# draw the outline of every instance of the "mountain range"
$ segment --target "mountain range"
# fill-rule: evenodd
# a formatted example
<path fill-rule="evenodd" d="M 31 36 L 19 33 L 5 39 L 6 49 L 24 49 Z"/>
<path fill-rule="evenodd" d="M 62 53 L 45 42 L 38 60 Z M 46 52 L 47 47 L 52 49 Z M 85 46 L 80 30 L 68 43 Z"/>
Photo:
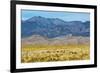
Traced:
<path fill-rule="evenodd" d="M 21 23 L 21 34 L 22 38 L 27 37 L 34 35 L 39 35 L 44 37 L 53 38 L 61 36 L 69 35 L 70 34 L 74 36 L 90 36 L 90 21 L 83 22 L 81 21 L 67 21 L 67 20 L 65 21 L 61 19 L 57 18 L 47 18 L 39 16 L 35 16 L 33 17 L 32 17 L 26 20 L 22 20 Z"/>

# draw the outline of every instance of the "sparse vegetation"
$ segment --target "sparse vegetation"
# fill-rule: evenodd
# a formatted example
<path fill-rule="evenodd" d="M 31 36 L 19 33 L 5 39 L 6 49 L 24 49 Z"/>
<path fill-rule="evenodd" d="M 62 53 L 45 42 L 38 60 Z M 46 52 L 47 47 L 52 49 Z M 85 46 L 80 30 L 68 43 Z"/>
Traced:
<path fill-rule="evenodd" d="M 57 61 L 63 61 L 78 60 L 85 60 L 90 58 L 90 49 L 89 45 L 78 44 L 76 45 L 51 45 L 53 46 L 49 45 L 26 45 L 22 46 L 22 50 L 20 51 L 22 51 L 21 56 L 21 62 L 24 63 L 38 62 L 42 62 Z"/>

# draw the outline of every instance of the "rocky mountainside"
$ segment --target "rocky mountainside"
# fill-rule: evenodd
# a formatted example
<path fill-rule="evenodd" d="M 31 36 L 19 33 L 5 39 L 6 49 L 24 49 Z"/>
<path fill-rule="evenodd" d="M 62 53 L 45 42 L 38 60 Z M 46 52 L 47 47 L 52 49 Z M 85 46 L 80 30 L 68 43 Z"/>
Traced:
<path fill-rule="evenodd" d="M 70 21 L 68 22 L 58 18 L 47 18 L 39 16 L 34 16 L 34 17 L 27 19 L 29 20 L 22 21 L 21 28 L 21 34 L 22 38 L 27 37 L 34 35 L 39 35 L 44 37 L 53 38 L 61 36 L 63 36 L 71 34 L 74 36 L 90 36 L 90 22 L 88 21 L 84 22 L 80 21 Z"/>

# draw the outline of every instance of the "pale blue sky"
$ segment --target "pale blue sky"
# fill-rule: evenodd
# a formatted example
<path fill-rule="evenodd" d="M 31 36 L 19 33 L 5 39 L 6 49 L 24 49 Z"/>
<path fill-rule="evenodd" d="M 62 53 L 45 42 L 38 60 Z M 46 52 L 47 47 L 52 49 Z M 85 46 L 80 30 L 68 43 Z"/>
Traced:
<path fill-rule="evenodd" d="M 41 16 L 47 18 L 59 18 L 65 21 L 83 21 L 83 22 L 91 20 L 90 19 L 90 13 L 84 13 L 80 12 L 82 13 L 78 12 L 64 12 L 58 11 L 60 12 L 56 11 L 58 12 L 54 11 L 41 11 L 37 10 L 39 11 L 35 10 L 22 10 L 21 12 L 22 20 L 26 20 L 32 17 L 37 16 Z"/>

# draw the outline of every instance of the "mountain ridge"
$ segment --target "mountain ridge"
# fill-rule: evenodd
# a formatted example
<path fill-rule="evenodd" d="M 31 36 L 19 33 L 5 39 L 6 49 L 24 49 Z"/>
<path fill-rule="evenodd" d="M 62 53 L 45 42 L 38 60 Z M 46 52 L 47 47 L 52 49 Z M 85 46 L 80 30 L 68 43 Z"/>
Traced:
<path fill-rule="evenodd" d="M 80 21 L 65 21 L 61 19 L 57 18 L 47 18 L 39 16 L 36 16 L 32 17 L 26 20 L 21 22 L 21 34 L 22 38 L 27 37 L 34 35 L 40 35 L 44 37 L 53 38 L 66 35 L 72 34 L 74 36 L 90 36 L 90 22 L 88 21 L 84 22 Z"/>

